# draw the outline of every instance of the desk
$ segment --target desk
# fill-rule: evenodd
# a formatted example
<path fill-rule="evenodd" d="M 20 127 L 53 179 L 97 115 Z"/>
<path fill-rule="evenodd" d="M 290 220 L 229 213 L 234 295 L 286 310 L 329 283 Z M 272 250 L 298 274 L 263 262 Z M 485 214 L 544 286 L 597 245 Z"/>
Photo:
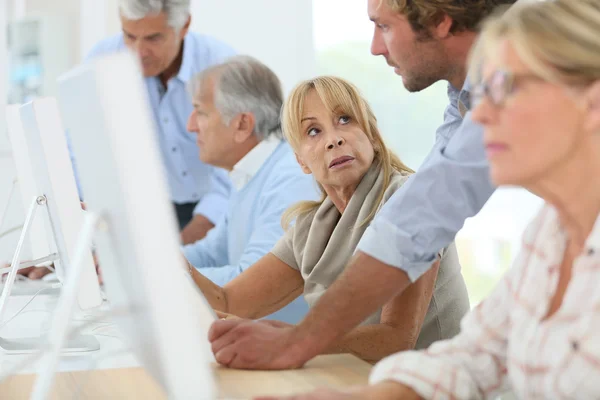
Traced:
<path fill-rule="evenodd" d="M 371 365 L 351 355 L 326 355 L 317 357 L 306 364 L 303 369 L 284 371 L 254 371 L 236 370 L 215 366 L 215 370 L 221 398 L 230 399 L 246 399 L 261 395 L 282 395 L 306 392 L 319 387 L 336 387 L 341 388 L 353 385 L 366 384 Z M 55 378 L 55 384 L 52 399 L 126 399 L 163 400 L 167 397 L 143 368 L 123 368 L 59 373 Z M 35 380 L 35 375 L 18 375 L 10 378 L 0 386 L 1 399 L 26 400 Z"/>

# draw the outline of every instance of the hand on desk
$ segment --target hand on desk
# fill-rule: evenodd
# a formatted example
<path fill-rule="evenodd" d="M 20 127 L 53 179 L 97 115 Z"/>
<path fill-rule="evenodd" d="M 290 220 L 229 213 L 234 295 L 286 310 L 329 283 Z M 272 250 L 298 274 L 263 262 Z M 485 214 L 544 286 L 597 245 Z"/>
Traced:
<path fill-rule="evenodd" d="M 301 367 L 304 363 L 298 355 L 303 351 L 296 344 L 294 326 L 276 321 L 254 321 L 242 319 L 228 319 L 214 322 L 209 332 L 209 338 L 215 358 L 219 363 L 231 368 L 272 370 L 293 369 Z"/>
<path fill-rule="evenodd" d="M 24 268 L 19 270 L 18 273 L 19 274 L 33 280 L 39 280 L 53 271 L 47 267 L 39 267 L 31 266 L 33 267 Z M 96 257 L 95 253 L 93 253 L 93 258 L 100 285 L 103 283 L 102 278 L 101 270 Z M 3 267 L 10 267 L 10 264 L 7 264 Z M 52 264 L 51 267 L 54 268 L 54 264 Z"/>
<path fill-rule="evenodd" d="M 45 267 L 27 267 L 29 268 L 25 268 L 18 271 L 19 274 L 33 280 L 37 280 L 41 279 L 48 274 L 52 272 L 49 268 Z M 7 267 L 11 266 L 7 264 L 6 267 Z"/>

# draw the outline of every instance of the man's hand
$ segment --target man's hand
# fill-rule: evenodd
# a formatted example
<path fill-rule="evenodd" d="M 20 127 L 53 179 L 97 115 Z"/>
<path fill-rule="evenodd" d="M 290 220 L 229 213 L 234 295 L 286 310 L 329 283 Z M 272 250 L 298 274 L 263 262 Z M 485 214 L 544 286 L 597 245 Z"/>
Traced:
<path fill-rule="evenodd" d="M 411 282 L 405 272 L 382 263 L 360 251 L 352 263 L 324 294 L 299 325 L 294 327 L 278 327 L 267 322 L 231 321 L 216 321 L 208 334 L 217 361 L 226 366 L 245 369 L 287 369 L 298 368 L 315 356 L 322 353 L 336 340 L 344 335 L 397 294 L 403 291 Z"/>
<path fill-rule="evenodd" d="M 215 321 L 209 332 L 209 337 L 216 360 L 221 364 L 231 368 L 271 370 L 292 369 L 299 368 L 307 361 L 302 356 L 301 342 L 297 337 L 293 326 L 273 321 L 255 321 L 240 319 Z"/>
<path fill-rule="evenodd" d="M 205 237 L 209 230 L 213 228 L 214 224 L 210 221 L 203 215 L 195 215 L 193 219 L 185 226 L 181 233 L 181 240 L 184 245 L 193 243 Z"/>
<path fill-rule="evenodd" d="M 41 279 L 48 274 L 52 272 L 51 270 L 45 267 L 27 267 L 29 268 L 25 268 L 18 271 L 19 274 L 33 280 L 37 280 Z M 8 264 L 7 267 L 9 266 Z"/>

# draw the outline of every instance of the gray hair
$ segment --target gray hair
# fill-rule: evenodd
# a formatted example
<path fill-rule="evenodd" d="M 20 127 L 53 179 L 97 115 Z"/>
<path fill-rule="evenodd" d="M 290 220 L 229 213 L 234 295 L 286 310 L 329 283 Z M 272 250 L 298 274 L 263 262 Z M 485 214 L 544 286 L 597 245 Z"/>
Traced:
<path fill-rule="evenodd" d="M 138 20 L 150 15 L 156 15 L 162 12 L 166 13 L 169 25 L 177 31 L 184 27 L 190 15 L 190 6 L 191 0 L 118 0 L 119 10 L 122 16 L 131 20 Z"/>
<path fill-rule="evenodd" d="M 197 94 L 204 80 L 208 78 L 214 79 L 214 104 L 225 124 L 229 124 L 233 118 L 241 113 L 249 112 L 253 114 L 255 121 L 254 134 L 261 140 L 271 136 L 282 138 L 280 116 L 284 97 L 281 82 L 275 73 L 268 67 L 251 56 L 235 56 L 220 64 L 216 65 L 205 70 L 194 78 L 191 88 L 193 95 Z"/>

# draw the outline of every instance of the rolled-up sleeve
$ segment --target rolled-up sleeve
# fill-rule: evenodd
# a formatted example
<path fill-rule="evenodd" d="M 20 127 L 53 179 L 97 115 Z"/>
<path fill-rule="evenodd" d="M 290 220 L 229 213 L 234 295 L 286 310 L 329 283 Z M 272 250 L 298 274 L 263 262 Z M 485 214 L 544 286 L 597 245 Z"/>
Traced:
<path fill-rule="evenodd" d="M 359 244 L 357 249 L 385 263 L 396 267 L 405 271 L 413 282 L 428 270 L 437 257 L 439 250 L 449 245 L 463 225 L 466 219 L 478 213 L 495 189 L 490 181 L 488 164 L 485 158 L 482 128 L 472 121 L 469 112 L 446 145 L 437 143 L 423 165 L 391 198 L 384 206 L 365 233 Z"/>
<path fill-rule="evenodd" d="M 232 188 L 230 181 L 225 170 L 214 168 L 210 178 L 211 186 L 210 191 L 203 196 L 194 209 L 194 215 L 202 215 L 215 225 L 226 213 Z"/>

